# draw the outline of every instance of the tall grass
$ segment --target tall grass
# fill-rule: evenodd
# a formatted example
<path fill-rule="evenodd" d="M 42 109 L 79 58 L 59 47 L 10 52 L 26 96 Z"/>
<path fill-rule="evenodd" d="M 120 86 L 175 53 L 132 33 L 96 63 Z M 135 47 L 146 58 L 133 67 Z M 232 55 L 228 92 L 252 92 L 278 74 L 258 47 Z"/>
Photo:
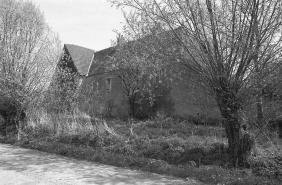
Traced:
<path fill-rule="evenodd" d="M 209 181 L 218 182 L 233 181 L 237 178 L 249 178 L 264 177 L 282 180 L 282 159 L 278 158 L 281 156 L 281 140 L 273 136 L 270 140 L 260 133 L 256 139 L 256 149 L 250 159 L 250 167 L 245 169 L 233 168 L 227 153 L 227 139 L 223 128 L 219 126 L 213 126 L 195 125 L 190 122 L 167 118 L 143 121 L 132 120 L 124 122 L 116 119 L 106 120 L 98 117 L 92 118 L 83 112 L 75 111 L 71 113 L 50 114 L 45 111 L 38 112 L 31 115 L 23 131 L 23 135 L 30 140 L 44 140 L 44 141 L 74 145 L 87 148 L 95 149 L 115 155 L 119 155 L 130 158 L 127 164 L 121 164 L 117 161 L 118 165 L 126 166 L 139 165 L 144 164 L 142 168 L 155 168 L 162 171 L 160 166 L 175 165 L 181 175 L 177 174 L 177 176 L 185 176 L 189 173 L 206 182 L 205 178 Z M 133 159 L 131 157 L 156 161 L 148 163 Z M 251 130 L 255 136 L 259 131 Z M 204 172 L 211 175 L 211 177 L 204 175 Z M 186 171 L 185 173 L 181 172 L 183 167 Z M 225 173 L 230 175 L 223 178 Z"/>
<path fill-rule="evenodd" d="M 40 111 L 39 113 L 33 114 L 27 122 L 23 131 L 27 137 L 32 137 L 40 139 L 54 140 L 58 140 L 62 142 L 72 143 L 77 144 L 86 145 L 102 137 L 107 134 L 113 137 L 119 137 L 112 128 L 109 127 L 104 119 L 92 118 L 84 113 L 83 112 L 75 111 L 71 113 L 58 113 L 60 114 L 49 113 L 49 114 L 45 111 Z"/>

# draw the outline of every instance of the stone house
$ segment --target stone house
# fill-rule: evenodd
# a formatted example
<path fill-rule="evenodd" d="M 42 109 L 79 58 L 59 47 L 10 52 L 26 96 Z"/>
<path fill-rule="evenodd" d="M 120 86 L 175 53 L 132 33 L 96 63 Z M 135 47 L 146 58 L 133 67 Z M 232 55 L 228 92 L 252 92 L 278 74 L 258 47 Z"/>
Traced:
<path fill-rule="evenodd" d="M 93 113 L 92 109 L 100 109 L 99 111 L 110 116 L 119 117 L 124 117 L 128 115 L 127 101 L 122 89 L 122 82 L 120 78 L 112 74 L 104 73 L 102 67 L 104 62 L 114 55 L 116 51 L 115 47 L 111 47 L 95 52 L 93 50 L 73 45 L 65 44 L 63 50 L 63 54 L 66 53 L 69 58 L 68 65 L 72 70 L 72 71 L 78 73 L 76 82 L 78 86 L 81 102 L 79 106 L 81 110 L 91 114 Z M 208 117 L 220 117 L 220 112 L 213 97 L 207 94 L 200 86 L 196 85 L 197 81 L 193 73 L 194 72 L 189 72 L 181 79 L 174 79 L 171 84 L 171 89 L 170 96 L 173 103 L 173 111 L 168 114 L 171 116 L 179 116 L 183 117 L 192 116 L 197 117 L 202 115 Z"/>

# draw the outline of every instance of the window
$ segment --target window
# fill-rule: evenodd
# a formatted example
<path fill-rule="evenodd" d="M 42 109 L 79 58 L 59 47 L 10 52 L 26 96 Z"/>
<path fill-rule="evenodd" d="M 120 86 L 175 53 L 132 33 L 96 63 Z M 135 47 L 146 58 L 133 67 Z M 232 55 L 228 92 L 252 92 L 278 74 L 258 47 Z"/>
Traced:
<path fill-rule="evenodd" d="M 112 79 L 111 78 L 107 78 L 106 81 L 106 90 L 110 91 L 111 89 L 111 81 Z"/>

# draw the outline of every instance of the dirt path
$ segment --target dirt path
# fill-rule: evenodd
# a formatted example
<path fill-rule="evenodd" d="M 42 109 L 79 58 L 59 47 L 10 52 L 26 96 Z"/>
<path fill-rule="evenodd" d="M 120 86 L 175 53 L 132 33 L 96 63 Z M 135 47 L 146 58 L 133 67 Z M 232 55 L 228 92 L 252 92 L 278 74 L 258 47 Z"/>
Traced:
<path fill-rule="evenodd" d="M 84 185 L 88 184 L 95 185 L 146 185 L 159 185 L 163 184 L 168 185 L 192 185 L 197 183 L 192 180 L 188 181 L 180 179 L 175 179 L 170 177 L 138 171 L 134 171 L 86 161 L 81 161 L 39 151 L 19 148 L 10 145 L 0 144 L 0 185 L 56 185 Z"/>

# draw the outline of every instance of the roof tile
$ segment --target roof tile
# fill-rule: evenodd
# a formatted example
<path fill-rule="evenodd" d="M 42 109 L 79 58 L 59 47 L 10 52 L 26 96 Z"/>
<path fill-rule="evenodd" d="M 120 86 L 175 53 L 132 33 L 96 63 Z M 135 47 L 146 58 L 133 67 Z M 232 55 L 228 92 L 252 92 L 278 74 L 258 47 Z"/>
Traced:
<path fill-rule="evenodd" d="M 90 69 L 88 75 L 94 75 L 95 71 L 96 68 L 102 64 L 103 64 L 103 62 L 108 58 L 106 57 L 110 57 L 114 55 L 116 51 L 117 50 L 113 47 L 109 47 L 109 48 L 104 49 L 94 53 L 94 60 L 91 64 Z"/>
<path fill-rule="evenodd" d="M 68 51 L 71 56 L 74 63 L 77 69 L 79 74 L 82 75 L 86 75 L 88 71 L 89 66 L 91 63 L 92 57 L 93 59 L 94 50 L 79 46 L 70 44 L 65 44 L 65 47 Z"/>

